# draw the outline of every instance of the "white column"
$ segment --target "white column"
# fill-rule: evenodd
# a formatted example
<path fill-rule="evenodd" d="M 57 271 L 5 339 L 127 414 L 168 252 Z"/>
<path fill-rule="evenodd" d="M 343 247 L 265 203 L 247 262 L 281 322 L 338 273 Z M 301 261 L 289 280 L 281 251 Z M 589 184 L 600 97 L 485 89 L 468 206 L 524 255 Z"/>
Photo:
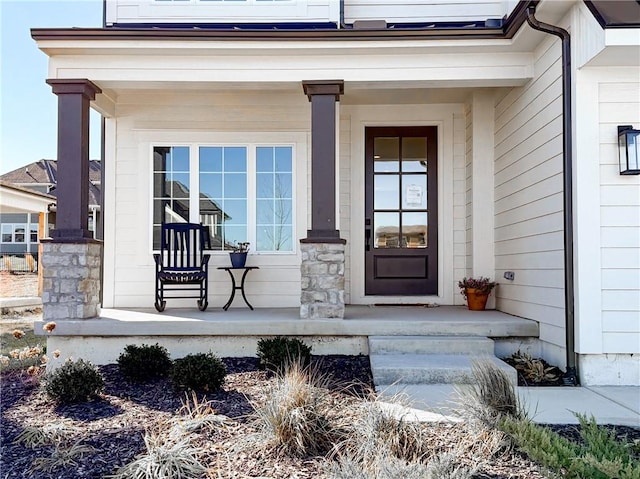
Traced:
<path fill-rule="evenodd" d="M 104 158 L 104 176 L 101 180 L 101 184 L 104 209 L 101 210 L 102 220 L 105 226 L 103 235 L 104 255 L 103 269 L 102 300 L 103 307 L 115 307 L 115 277 L 116 247 L 115 241 L 116 209 L 116 146 L 117 119 L 112 117 L 105 117 L 104 141 L 105 145 Z"/>
<path fill-rule="evenodd" d="M 494 209 L 494 93 L 490 90 L 478 90 L 473 93 L 472 102 L 472 129 L 473 133 L 472 164 L 472 277 L 486 276 L 495 279 Z M 492 309 L 495 305 L 495 298 L 492 294 L 488 307 Z"/>
<path fill-rule="evenodd" d="M 603 348 L 602 297 L 600 190 L 600 166 L 599 155 L 593 153 L 600 151 L 599 96 L 598 74 L 587 68 L 574 72 L 576 85 L 575 123 L 575 133 L 573 166 L 574 196 L 574 285 L 575 344 L 576 352 L 583 354 L 602 354 Z M 608 128 L 616 129 L 615 125 Z"/>

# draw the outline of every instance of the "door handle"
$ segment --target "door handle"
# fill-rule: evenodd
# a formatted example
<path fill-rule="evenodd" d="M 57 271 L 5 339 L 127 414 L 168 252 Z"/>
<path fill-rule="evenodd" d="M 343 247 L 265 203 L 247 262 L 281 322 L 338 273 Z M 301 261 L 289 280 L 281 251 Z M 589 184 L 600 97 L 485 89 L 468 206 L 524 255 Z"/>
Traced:
<path fill-rule="evenodd" d="M 370 220 L 366 218 L 365 223 L 365 251 L 370 251 L 370 241 L 371 235 Z"/>

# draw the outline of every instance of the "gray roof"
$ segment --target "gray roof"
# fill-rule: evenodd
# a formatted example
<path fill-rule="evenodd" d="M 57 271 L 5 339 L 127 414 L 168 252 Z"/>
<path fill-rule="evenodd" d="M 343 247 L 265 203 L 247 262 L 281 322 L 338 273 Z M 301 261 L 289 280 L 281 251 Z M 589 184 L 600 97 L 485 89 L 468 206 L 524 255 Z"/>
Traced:
<path fill-rule="evenodd" d="M 48 193 L 55 197 L 56 193 L 55 189 L 57 184 L 57 164 L 56 160 L 48 159 L 43 159 L 4 174 L 0 176 L 0 181 L 13 184 L 27 189 L 31 186 L 40 185 L 44 185 L 48 186 Z M 101 162 L 98 160 L 90 160 L 89 169 L 89 178 L 90 182 L 89 191 L 89 205 L 100 205 L 101 201 Z"/>

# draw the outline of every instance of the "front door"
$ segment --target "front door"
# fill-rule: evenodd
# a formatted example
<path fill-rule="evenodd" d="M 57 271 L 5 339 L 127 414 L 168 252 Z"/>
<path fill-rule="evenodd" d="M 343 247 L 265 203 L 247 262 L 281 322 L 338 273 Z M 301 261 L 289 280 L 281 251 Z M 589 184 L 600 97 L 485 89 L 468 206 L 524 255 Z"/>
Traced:
<path fill-rule="evenodd" d="M 365 130 L 365 295 L 418 295 L 437 294 L 437 249 L 437 126 L 424 127 L 370 127 Z"/>

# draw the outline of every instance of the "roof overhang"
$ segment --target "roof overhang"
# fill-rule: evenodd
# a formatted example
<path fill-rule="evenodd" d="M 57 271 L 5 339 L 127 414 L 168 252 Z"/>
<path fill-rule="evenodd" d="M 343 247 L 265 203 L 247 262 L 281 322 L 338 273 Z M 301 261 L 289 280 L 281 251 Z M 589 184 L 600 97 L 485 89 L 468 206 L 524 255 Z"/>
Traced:
<path fill-rule="evenodd" d="M 56 198 L 48 194 L 40 193 L 8 183 L 0 182 L 0 213 L 29 213 L 48 212 L 50 204 L 55 204 Z"/>
<path fill-rule="evenodd" d="M 501 28 L 461 28 L 297 30 L 258 30 L 148 29 L 93 28 L 32 29 L 32 35 L 40 49 L 50 56 L 48 78 L 87 78 L 101 87 L 104 93 L 97 97 L 93 106 L 107 116 L 111 115 L 120 92 L 128 90 L 268 90 L 299 91 L 301 80 L 335 79 L 337 71 L 348 88 L 344 99 L 352 91 L 366 89 L 413 89 L 501 87 L 523 85 L 533 77 L 534 50 L 545 36 L 524 25 L 527 6 L 537 4 L 537 18 L 550 23 L 557 22 L 576 4 L 576 0 L 521 1 Z"/>

